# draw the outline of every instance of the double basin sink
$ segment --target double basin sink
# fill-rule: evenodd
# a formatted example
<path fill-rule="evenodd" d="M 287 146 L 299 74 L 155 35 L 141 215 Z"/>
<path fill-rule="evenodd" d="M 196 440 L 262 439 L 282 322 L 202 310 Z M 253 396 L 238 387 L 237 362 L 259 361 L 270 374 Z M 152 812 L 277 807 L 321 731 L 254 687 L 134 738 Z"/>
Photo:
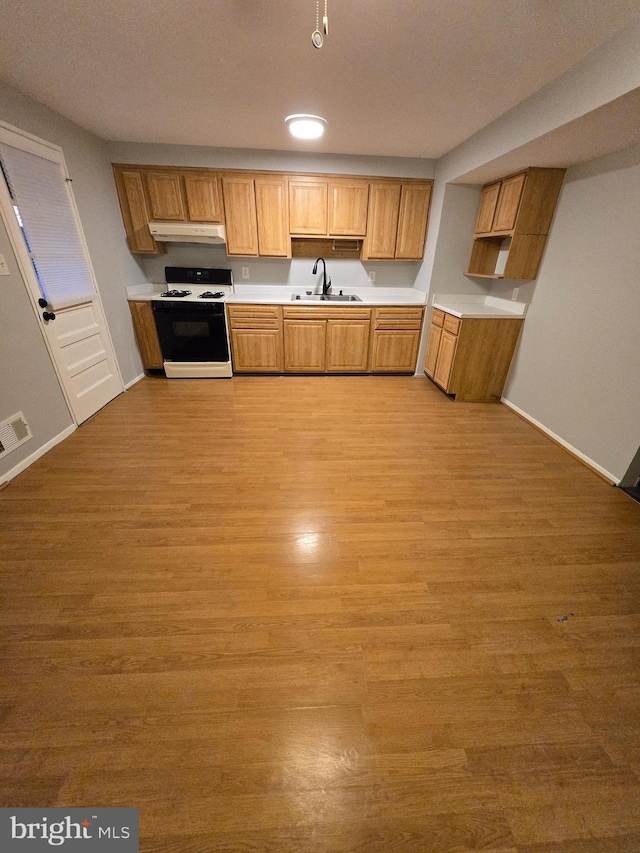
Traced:
<path fill-rule="evenodd" d="M 309 301 L 351 302 L 362 302 L 362 299 L 358 295 L 328 294 L 310 294 L 307 293 L 303 294 L 293 294 L 290 301 L 296 301 L 300 300 Z"/>

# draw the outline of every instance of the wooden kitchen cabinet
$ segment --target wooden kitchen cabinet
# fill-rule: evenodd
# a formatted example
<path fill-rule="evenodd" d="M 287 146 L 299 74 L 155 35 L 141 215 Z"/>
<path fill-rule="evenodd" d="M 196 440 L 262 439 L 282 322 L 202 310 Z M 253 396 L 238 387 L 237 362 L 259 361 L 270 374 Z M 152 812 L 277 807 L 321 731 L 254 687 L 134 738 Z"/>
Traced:
<path fill-rule="evenodd" d="M 432 379 L 447 393 L 455 396 L 456 401 L 481 402 L 499 402 L 523 322 L 523 318 L 457 318 L 438 309 L 434 309 L 431 322 L 424 371 Z"/>
<path fill-rule="evenodd" d="M 369 340 L 371 309 L 367 307 L 306 306 L 288 307 L 284 307 L 284 347 L 286 372 L 321 372 L 344 373 L 367 372 L 369 355 Z"/>
<path fill-rule="evenodd" d="M 288 227 L 288 205 L 287 184 L 285 178 L 260 176 L 255 178 L 256 218 L 257 222 L 258 252 L 259 256 L 290 258 L 291 254 L 291 244 Z"/>
<path fill-rule="evenodd" d="M 233 370 L 237 373 L 247 372 L 280 373 L 284 368 L 282 310 L 278 305 L 227 305 L 228 312 Z"/>
<path fill-rule="evenodd" d="M 170 170 L 165 172 L 151 171 L 145 173 L 150 204 L 151 220 L 170 221 L 186 221 L 185 205 L 183 201 L 179 171 Z"/>
<path fill-rule="evenodd" d="M 534 279 L 537 274 L 561 188 L 565 169 L 530 168 L 524 171 L 485 186 L 482 192 L 467 276 L 479 278 L 529 280 Z"/>
<path fill-rule="evenodd" d="M 219 176 L 210 172 L 184 172 L 182 177 L 184 185 L 187 219 L 192 222 L 222 223 L 224 220 L 221 188 Z"/>
<path fill-rule="evenodd" d="M 258 256 L 258 239 L 255 188 L 253 176 L 233 175 L 226 175 L 222 178 L 226 226 L 226 251 L 228 256 Z"/>
<path fill-rule="evenodd" d="M 282 178 L 247 175 L 223 176 L 223 190 L 227 237 L 226 251 L 228 256 L 246 256 L 291 257 L 290 241 L 288 233 L 286 181 Z"/>
<path fill-rule="evenodd" d="M 162 244 L 156 242 L 150 233 L 148 226 L 150 220 L 149 207 L 142 171 L 134 167 L 114 166 L 114 177 L 129 250 L 133 253 L 159 254 L 166 251 L 166 247 Z"/>
<path fill-rule="evenodd" d="M 367 372 L 368 367 L 369 351 L 370 319 L 329 319 L 327 323 L 326 342 L 326 372 L 342 372 L 350 373 Z"/>
<path fill-rule="evenodd" d="M 311 319 L 293 320 L 284 319 L 284 338 L 285 372 L 324 372 L 326 365 L 326 321 Z"/>
<path fill-rule="evenodd" d="M 431 194 L 432 182 L 407 182 L 382 181 L 371 183 L 366 237 L 364 242 L 363 259 L 384 259 L 418 260 L 423 258 Z"/>
<path fill-rule="evenodd" d="M 367 180 L 358 180 L 346 179 L 336 179 L 328 181 L 328 237 L 363 237 L 366 235 L 369 186 Z"/>
<path fill-rule="evenodd" d="M 131 300 L 129 304 L 136 339 L 143 364 L 145 369 L 163 369 L 164 361 L 161 351 L 151 303 L 149 300 Z"/>
<path fill-rule="evenodd" d="M 315 178 L 294 177 L 289 179 L 289 230 L 291 235 L 303 236 L 310 235 L 327 236 L 328 186 L 328 181 Z"/>
<path fill-rule="evenodd" d="M 370 368 L 371 373 L 411 373 L 415 371 L 424 309 L 420 306 L 382 306 L 374 309 L 373 326 L 371 337 Z"/>
<path fill-rule="evenodd" d="M 403 260 L 418 260 L 423 258 L 431 194 L 431 184 L 422 184 L 416 183 L 410 184 L 402 183 L 395 253 L 395 258 Z"/>

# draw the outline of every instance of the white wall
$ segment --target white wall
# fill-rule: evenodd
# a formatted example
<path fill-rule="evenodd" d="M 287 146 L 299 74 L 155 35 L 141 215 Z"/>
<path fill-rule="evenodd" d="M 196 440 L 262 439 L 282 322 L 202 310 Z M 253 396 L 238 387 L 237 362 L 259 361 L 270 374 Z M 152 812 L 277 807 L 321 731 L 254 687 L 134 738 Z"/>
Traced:
<path fill-rule="evenodd" d="M 106 142 L 5 84 L 0 82 L 0 119 L 45 140 L 61 146 L 73 184 L 73 190 L 121 372 L 126 384 L 142 373 L 142 366 L 134 339 L 132 325 L 124 290 L 124 286 L 145 282 L 140 266 L 127 249 Z M 2 317 L 2 326 L 12 321 L 7 317 Z M 40 382 L 35 376 L 33 382 Z"/>
<path fill-rule="evenodd" d="M 73 422 L 56 376 L 18 267 L 4 224 L 0 218 L 0 253 L 4 254 L 10 275 L 0 277 L 0 422 L 22 410 L 34 437 L 0 459 L 0 482 L 6 479 L 6 474 L 70 427 Z"/>
<path fill-rule="evenodd" d="M 568 171 L 520 341 L 503 397 L 581 452 L 616 479 L 622 479 L 640 444 L 640 239 L 640 145 L 573 168 Z"/>

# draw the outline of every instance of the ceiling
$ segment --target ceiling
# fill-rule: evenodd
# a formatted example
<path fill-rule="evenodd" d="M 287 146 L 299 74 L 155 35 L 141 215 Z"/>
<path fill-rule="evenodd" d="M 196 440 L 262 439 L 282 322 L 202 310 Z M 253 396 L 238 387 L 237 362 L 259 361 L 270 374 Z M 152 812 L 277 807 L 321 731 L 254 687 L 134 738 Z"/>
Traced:
<path fill-rule="evenodd" d="M 587 53 L 640 16 L 640 0 L 403 0 L 399 2 L 328 0 L 329 33 L 321 50 L 313 49 L 310 36 L 315 26 L 315 0 L 68 0 L 53 6 L 50 0 L 0 0 L 0 78 L 103 138 L 111 140 L 336 153 L 438 158 L 580 61 Z M 298 112 L 318 113 L 329 121 L 322 141 L 294 142 L 283 125 L 284 116 Z"/>

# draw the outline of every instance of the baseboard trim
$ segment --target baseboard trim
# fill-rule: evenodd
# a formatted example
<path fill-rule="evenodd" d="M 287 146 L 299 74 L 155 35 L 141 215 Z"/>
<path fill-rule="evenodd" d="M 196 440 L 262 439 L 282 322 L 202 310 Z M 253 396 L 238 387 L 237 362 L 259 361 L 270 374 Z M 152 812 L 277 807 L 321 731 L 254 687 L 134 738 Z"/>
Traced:
<path fill-rule="evenodd" d="M 78 427 L 74 424 L 71 425 L 43 445 L 10 470 L 4 476 L 8 482 L 10 481 L 44 455 L 55 446 L 72 434 Z"/>
<path fill-rule="evenodd" d="M 124 385 L 125 390 L 129 390 L 132 386 L 141 380 L 145 377 L 145 373 L 141 373 L 141 374 L 135 377 L 134 379 Z"/>
<path fill-rule="evenodd" d="M 561 447 L 573 457 L 611 485 L 618 485 L 620 480 L 608 471 L 588 457 L 552 431 L 505 398 L 500 398 L 502 403 L 520 417 Z"/>

